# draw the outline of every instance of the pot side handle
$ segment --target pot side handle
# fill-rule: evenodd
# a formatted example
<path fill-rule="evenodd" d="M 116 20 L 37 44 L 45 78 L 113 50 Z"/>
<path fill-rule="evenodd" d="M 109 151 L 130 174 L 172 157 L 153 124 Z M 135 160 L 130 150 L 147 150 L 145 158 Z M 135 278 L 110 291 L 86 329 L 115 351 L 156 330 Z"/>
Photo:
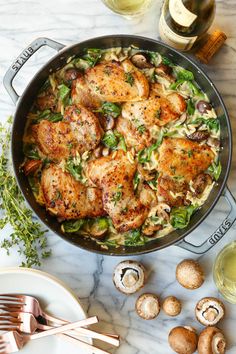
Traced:
<path fill-rule="evenodd" d="M 8 70 L 7 71 L 3 79 L 3 83 L 6 90 L 10 96 L 14 104 L 16 104 L 17 100 L 19 99 L 19 95 L 16 92 L 12 84 L 13 80 L 19 71 L 30 57 L 40 48 L 45 45 L 57 51 L 59 51 L 66 46 L 65 45 L 50 39 L 42 37 L 35 39 L 27 48 L 25 48 L 12 64 Z"/>
<path fill-rule="evenodd" d="M 202 254 L 206 252 L 212 248 L 218 241 L 220 241 L 227 232 L 231 227 L 236 219 L 236 201 L 228 188 L 229 187 L 226 187 L 222 195 L 223 196 L 225 197 L 231 208 L 230 212 L 217 229 L 209 238 L 200 245 L 195 245 L 183 239 L 176 245 L 191 252 L 197 254 Z"/>

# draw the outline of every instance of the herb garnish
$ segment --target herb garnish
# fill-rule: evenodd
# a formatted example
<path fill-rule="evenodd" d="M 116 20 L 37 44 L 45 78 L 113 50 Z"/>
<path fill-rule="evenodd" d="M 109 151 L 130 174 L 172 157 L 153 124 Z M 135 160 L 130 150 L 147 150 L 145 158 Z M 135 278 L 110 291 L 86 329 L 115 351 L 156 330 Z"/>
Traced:
<path fill-rule="evenodd" d="M 122 190 L 123 186 L 122 185 L 118 185 L 117 190 L 117 191 L 113 193 L 113 194 L 111 199 L 112 203 L 113 201 L 115 206 L 119 200 L 120 201 L 122 197 Z"/>
<path fill-rule="evenodd" d="M 134 78 L 132 74 L 130 72 L 126 72 L 128 73 L 125 73 L 125 82 L 129 83 L 131 87 L 132 85 L 133 87 L 134 82 Z"/>
<path fill-rule="evenodd" d="M 0 206 L 1 212 L 0 229 L 3 229 L 9 222 L 14 230 L 7 239 L 6 237 L 1 243 L 1 247 L 6 249 L 8 255 L 12 246 L 18 246 L 20 255 L 24 258 L 21 265 L 26 267 L 41 266 L 41 259 L 48 257 L 52 252 L 48 250 L 47 241 L 45 234 L 46 230 L 42 230 L 39 221 L 33 221 L 33 212 L 26 206 L 24 198 L 19 189 L 15 179 L 12 173 L 8 157 L 9 151 L 11 119 L 9 117 L 7 126 L 0 125 L 0 142 L 1 146 L 0 165 Z"/>

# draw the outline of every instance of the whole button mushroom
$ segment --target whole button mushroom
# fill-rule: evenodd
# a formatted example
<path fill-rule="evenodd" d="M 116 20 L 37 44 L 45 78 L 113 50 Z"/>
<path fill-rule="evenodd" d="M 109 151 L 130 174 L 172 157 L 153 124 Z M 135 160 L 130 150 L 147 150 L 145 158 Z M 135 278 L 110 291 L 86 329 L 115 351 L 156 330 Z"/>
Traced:
<path fill-rule="evenodd" d="M 199 112 L 202 113 L 206 113 L 207 111 L 211 111 L 212 107 L 209 102 L 202 100 L 198 101 L 198 102 L 196 106 Z"/>
<path fill-rule="evenodd" d="M 181 326 L 173 328 L 170 332 L 168 339 L 170 347 L 177 353 L 180 354 L 191 354 L 195 352 L 197 347 L 198 339 L 195 329 L 191 327 L 186 326 L 182 327 Z"/>
<path fill-rule="evenodd" d="M 224 317 L 225 313 L 225 309 L 224 305 L 219 299 L 212 297 L 205 297 L 198 302 L 195 308 L 195 314 L 198 321 L 202 324 L 206 326 L 213 326 L 215 325 Z"/>
<path fill-rule="evenodd" d="M 115 268 L 113 274 L 113 281 L 116 288 L 123 293 L 127 295 L 135 293 L 143 287 L 146 279 L 146 271 L 144 267 L 141 263 L 135 261 L 129 260 L 128 261 L 124 261 L 119 263 Z"/>
<path fill-rule="evenodd" d="M 192 259 L 185 259 L 177 265 L 176 272 L 176 278 L 181 285 L 186 288 L 192 290 L 199 288 L 203 283 L 205 279 L 204 273 L 202 268 L 198 262 Z"/>
<path fill-rule="evenodd" d="M 168 296 L 164 301 L 162 305 L 163 310 L 167 315 L 172 316 L 176 316 L 179 314 L 180 314 L 182 308 L 181 303 L 175 296 Z"/>
<path fill-rule="evenodd" d="M 143 294 L 137 299 L 135 307 L 137 314 L 142 318 L 146 320 L 150 320 L 156 318 L 158 315 L 160 311 L 160 303 L 158 297 L 154 294 L 148 293 L 144 293 L 146 294 Z"/>
<path fill-rule="evenodd" d="M 224 354 L 226 349 L 226 340 L 222 331 L 216 327 L 206 327 L 200 334 L 198 344 L 198 353 L 201 354 Z"/>
<path fill-rule="evenodd" d="M 131 59 L 132 62 L 137 68 L 142 69 L 152 68 L 153 66 L 154 65 L 150 63 L 149 59 L 150 59 L 148 54 L 143 52 L 144 53 L 137 53 L 132 56 Z"/>

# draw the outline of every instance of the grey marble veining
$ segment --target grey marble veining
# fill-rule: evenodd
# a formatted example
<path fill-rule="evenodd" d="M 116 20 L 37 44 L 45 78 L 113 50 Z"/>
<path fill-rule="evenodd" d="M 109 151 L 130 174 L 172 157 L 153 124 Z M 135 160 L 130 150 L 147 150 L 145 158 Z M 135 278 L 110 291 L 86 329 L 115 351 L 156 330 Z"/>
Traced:
<path fill-rule="evenodd" d="M 236 239 L 236 225 L 224 237 L 209 253 L 200 257 L 191 254 L 175 246 L 147 255 L 131 258 L 141 260 L 148 270 L 149 276 L 145 290 L 157 293 L 161 299 L 168 295 L 176 295 L 183 301 L 183 312 L 176 318 L 169 318 L 162 313 L 154 321 L 145 321 L 138 318 L 134 310 L 135 302 L 137 295 L 127 297 L 117 292 L 112 282 L 112 271 L 115 265 L 123 259 L 108 257 L 104 257 L 82 251 L 67 243 L 52 234 L 47 235 L 53 252 L 52 257 L 44 261 L 41 269 L 57 276 L 68 284 L 79 297 L 90 315 L 97 314 L 101 321 L 100 325 L 101 329 L 115 331 L 122 336 L 122 346 L 114 352 L 118 354 L 168 354 L 172 353 L 167 343 L 168 330 L 177 325 L 192 325 L 198 329 L 202 328 L 194 318 L 194 308 L 197 301 L 203 296 L 218 296 L 217 290 L 214 285 L 212 278 L 212 265 L 216 255 L 223 246 L 232 240 Z M 27 45 L 37 37 L 44 36 L 54 39 L 65 44 L 69 44 L 99 35 L 120 33 L 137 34 L 153 38 L 158 38 L 158 20 L 160 11 L 161 1 L 156 1 L 151 11 L 142 18 L 130 21 L 114 14 L 98 0 L 10 0 L 6 1 L 0 0 L 1 9 L 0 16 L 0 82 L 10 64 Z M 217 1 L 217 14 L 214 26 L 223 29 L 229 37 L 225 46 L 205 69 L 221 93 L 230 115 L 234 136 L 236 132 L 236 28 L 235 24 L 236 8 L 235 0 Z M 175 267 L 180 260 L 188 257 L 199 258 L 207 273 L 207 277 L 204 284 L 199 290 L 191 291 L 184 290 L 175 280 Z M 53 50 L 44 48 L 31 58 L 14 83 L 19 93 L 23 90 L 37 69 L 54 54 Z M 190 236 L 191 240 L 203 240 L 215 229 L 216 223 L 224 218 L 226 210 L 225 203 L 220 201 L 211 216 Z M 236 341 L 235 337 L 236 323 L 236 307 L 225 302 L 227 310 L 227 317 L 220 325 L 224 330 L 229 342 L 229 354 L 236 354 Z M 0 92 L 0 119 L 2 123 L 15 109 L 1 83 Z M 0 267 L 18 265 L 20 260 L 17 252 L 13 250 L 9 257 L 0 249 Z M 232 168 L 228 184 L 236 197 L 236 154 L 234 154 Z M 4 236 L 10 229 L 0 233 L 0 237 Z"/>

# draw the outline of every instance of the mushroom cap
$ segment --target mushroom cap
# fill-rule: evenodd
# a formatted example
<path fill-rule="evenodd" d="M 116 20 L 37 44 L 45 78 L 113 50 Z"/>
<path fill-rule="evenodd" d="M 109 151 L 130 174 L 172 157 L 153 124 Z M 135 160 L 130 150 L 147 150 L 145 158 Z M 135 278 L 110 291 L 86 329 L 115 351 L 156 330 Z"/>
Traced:
<path fill-rule="evenodd" d="M 195 308 L 195 314 L 198 321 L 202 324 L 206 326 L 213 326 L 216 324 L 224 317 L 225 313 L 225 307 L 223 303 L 219 299 L 212 297 L 205 297 L 198 302 Z"/>
<path fill-rule="evenodd" d="M 180 300 L 173 296 L 168 296 L 164 301 L 162 305 L 163 310 L 167 315 L 172 316 L 176 316 L 181 312 L 182 306 Z"/>
<path fill-rule="evenodd" d="M 201 354 L 224 354 L 226 349 L 226 341 L 224 335 L 222 331 L 216 327 L 206 327 L 200 334 L 198 344 L 198 353 Z"/>
<path fill-rule="evenodd" d="M 144 285 L 146 280 L 146 271 L 144 267 L 141 263 L 135 261 L 129 260 L 127 261 L 123 261 L 118 264 L 115 268 L 113 274 L 113 281 L 116 288 L 123 293 L 129 295 L 127 294 L 132 294 L 136 292 L 141 289 Z"/>
<path fill-rule="evenodd" d="M 158 315 L 160 311 L 160 303 L 158 298 L 155 294 L 149 293 L 144 293 L 137 299 L 135 307 L 137 314 L 142 318 L 146 320 L 150 320 L 153 319 L 158 316 Z"/>
<path fill-rule="evenodd" d="M 197 347 L 198 338 L 195 330 L 191 327 L 183 327 L 179 326 L 174 328 L 170 331 L 168 339 L 170 347 L 177 353 L 180 354 L 191 354 L 195 352 Z"/>
<path fill-rule="evenodd" d="M 154 67 L 154 65 L 150 63 L 150 59 L 148 53 L 142 52 L 134 54 L 131 58 L 131 60 L 134 65 L 140 69 L 145 69 Z"/>
<path fill-rule="evenodd" d="M 192 259 L 185 259 L 177 265 L 176 272 L 176 278 L 181 285 L 186 288 L 191 290 L 199 288 L 203 283 L 205 278 L 204 273 L 202 268 L 198 262 Z"/>

